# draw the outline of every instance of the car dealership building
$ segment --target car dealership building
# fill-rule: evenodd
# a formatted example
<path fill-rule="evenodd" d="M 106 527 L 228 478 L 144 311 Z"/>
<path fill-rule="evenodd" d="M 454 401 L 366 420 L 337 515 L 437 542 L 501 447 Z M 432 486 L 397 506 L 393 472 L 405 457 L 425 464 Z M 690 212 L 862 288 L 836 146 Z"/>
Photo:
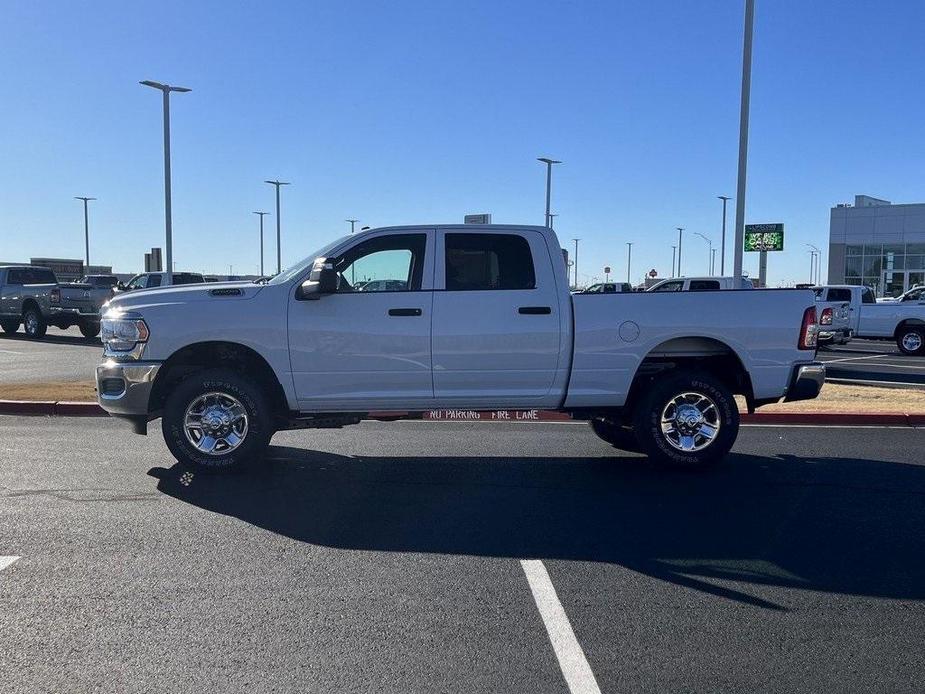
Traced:
<path fill-rule="evenodd" d="M 925 284 L 925 203 L 899 204 L 865 195 L 856 195 L 854 204 L 840 204 L 831 209 L 830 224 L 828 277 L 829 284 L 864 284 L 874 288 L 878 296 L 896 296 L 911 287 Z"/>

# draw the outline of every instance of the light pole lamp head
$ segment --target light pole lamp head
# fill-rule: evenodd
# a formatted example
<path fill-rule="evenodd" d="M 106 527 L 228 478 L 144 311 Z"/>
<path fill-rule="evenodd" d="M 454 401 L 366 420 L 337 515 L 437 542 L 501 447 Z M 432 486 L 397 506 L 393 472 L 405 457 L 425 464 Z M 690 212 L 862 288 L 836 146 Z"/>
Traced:
<path fill-rule="evenodd" d="M 94 201 L 98 199 L 94 197 L 92 197 L 74 196 L 74 199 L 81 200 L 85 202 Z"/>
<path fill-rule="evenodd" d="M 285 185 L 289 185 L 290 183 L 277 180 L 266 180 L 263 182 L 270 184 L 278 186 Z"/>
<path fill-rule="evenodd" d="M 260 211 L 254 211 L 253 214 L 260 215 L 264 215 L 268 214 L 268 212 Z"/>
<path fill-rule="evenodd" d="M 158 89 L 164 92 L 178 92 L 183 93 L 192 91 L 190 88 L 173 86 L 151 80 L 142 80 L 139 84 L 157 89 Z"/>
<path fill-rule="evenodd" d="M 724 201 L 728 201 L 733 199 L 733 198 L 729 196 L 720 195 L 716 197 Z"/>
<path fill-rule="evenodd" d="M 562 163 L 560 160 L 556 160 L 549 158 L 544 157 L 540 157 L 536 159 L 541 162 L 545 163 L 548 165 L 550 165 Z"/>

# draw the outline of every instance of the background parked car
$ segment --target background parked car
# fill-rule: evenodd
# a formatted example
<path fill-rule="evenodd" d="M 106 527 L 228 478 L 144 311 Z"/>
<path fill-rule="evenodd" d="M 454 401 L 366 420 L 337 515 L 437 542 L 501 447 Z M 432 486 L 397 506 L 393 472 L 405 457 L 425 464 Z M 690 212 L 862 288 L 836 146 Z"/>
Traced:
<path fill-rule="evenodd" d="M 753 283 L 748 278 L 724 277 L 687 277 L 666 279 L 653 285 L 645 291 L 650 292 L 695 291 L 730 290 L 735 289 L 754 289 Z"/>
<path fill-rule="evenodd" d="M 830 287 L 820 286 L 812 288 L 816 298 L 820 329 L 817 340 L 820 345 L 831 344 L 847 344 L 853 335 L 850 318 L 852 294 L 850 290 L 844 287 Z"/>
<path fill-rule="evenodd" d="M 164 286 L 166 282 L 166 272 L 149 272 L 136 275 L 127 283 L 117 285 L 115 293 L 119 293 L 141 289 L 149 289 Z M 181 272 L 173 272 L 173 285 L 179 285 L 204 283 L 205 279 L 201 273 Z"/>
<path fill-rule="evenodd" d="M 403 291 L 407 289 L 407 283 L 402 280 L 371 280 L 355 291 L 371 292 L 376 291 Z"/>
<path fill-rule="evenodd" d="M 630 292 L 634 291 L 630 283 L 622 282 L 604 282 L 593 284 L 578 293 L 584 294 L 605 293 Z"/>

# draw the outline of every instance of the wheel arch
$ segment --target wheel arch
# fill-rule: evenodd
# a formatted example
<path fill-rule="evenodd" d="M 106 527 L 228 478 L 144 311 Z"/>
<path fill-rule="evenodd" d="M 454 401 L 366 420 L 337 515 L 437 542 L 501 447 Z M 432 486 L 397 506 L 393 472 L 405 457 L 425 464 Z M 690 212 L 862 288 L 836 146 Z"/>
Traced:
<path fill-rule="evenodd" d="M 288 405 L 284 390 L 276 374 L 264 357 L 252 348 L 239 343 L 227 341 L 207 341 L 186 345 L 170 355 L 158 371 L 149 401 L 149 412 L 156 412 L 161 410 L 169 393 L 175 385 L 191 374 L 209 368 L 230 368 L 253 378 L 260 387 L 264 389 L 273 409 L 273 416 L 281 418 L 288 416 Z"/>
<path fill-rule="evenodd" d="M 899 323 L 894 331 L 893 339 L 898 339 L 902 331 L 909 327 L 914 327 L 925 330 L 925 320 L 917 318 L 910 318 L 904 320 Z"/>

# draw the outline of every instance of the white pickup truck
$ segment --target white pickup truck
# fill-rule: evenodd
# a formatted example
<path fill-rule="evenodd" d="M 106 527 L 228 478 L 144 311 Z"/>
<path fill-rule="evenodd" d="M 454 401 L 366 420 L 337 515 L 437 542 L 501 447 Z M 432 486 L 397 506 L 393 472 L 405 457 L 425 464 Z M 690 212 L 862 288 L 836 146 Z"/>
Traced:
<path fill-rule="evenodd" d="M 833 285 L 815 288 L 817 295 L 822 296 L 821 292 L 825 292 L 823 299 L 831 300 L 833 296 L 839 301 L 847 301 L 849 314 L 848 328 L 853 336 L 862 338 L 894 341 L 903 354 L 919 356 L 925 355 L 925 304 L 915 300 L 887 303 L 878 303 L 870 287 L 855 285 Z M 826 325 L 821 330 L 826 331 Z"/>
<path fill-rule="evenodd" d="M 387 410 L 415 417 L 434 409 L 504 410 L 525 409 L 558 410 L 590 422 L 599 437 L 621 449 L 643 451 L 656 462 L 696 467 L 724 458 L 736 439 L 740 420 L 734 394 L 744 395 L 750 409 L 780 400 L 815 398 L 824 382 L 824 367 L 815 361 L 817 327 L 813 293 L 805 290 L 657 293 L 571 294 L 558 241 L 550 228 L 524 226 L 430 226 L 378 228 L 340 238 L 270 280 L 161 288 L 121 294 L 111 301 L 102 323 L 104 361 L 95 371 L 100 405 L 112 414 L 132 421 L 136 433 L 147 433 L 147 422 L 160 416 L 166 443 L 176 459 L 198 470 L 229 470 L 260 459 L 276 430 L 343 426 Z M 397 289 L 355 292 L 350 279 L 398 281 Z"/>

